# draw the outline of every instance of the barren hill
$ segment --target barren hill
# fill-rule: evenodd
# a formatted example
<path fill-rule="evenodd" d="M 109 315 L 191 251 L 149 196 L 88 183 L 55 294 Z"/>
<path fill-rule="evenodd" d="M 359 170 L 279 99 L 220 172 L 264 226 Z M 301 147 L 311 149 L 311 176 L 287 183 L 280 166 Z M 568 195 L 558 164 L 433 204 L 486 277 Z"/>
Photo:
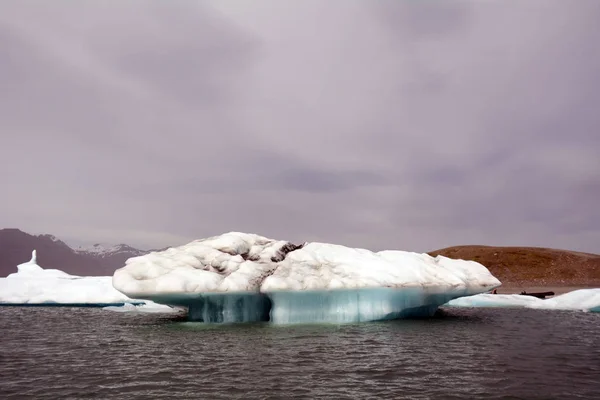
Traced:
<path fill-rule="evenodd" d="M 563 250 L 531 247 L 499 247 L 470 245 L 468 246 L 458 246 L 441 249 L 428 253 L 433 256 L 442 255 L 451 258 L 477 261 L 485 266 L 506 286 L 600 286 L 600 255 Z"/>

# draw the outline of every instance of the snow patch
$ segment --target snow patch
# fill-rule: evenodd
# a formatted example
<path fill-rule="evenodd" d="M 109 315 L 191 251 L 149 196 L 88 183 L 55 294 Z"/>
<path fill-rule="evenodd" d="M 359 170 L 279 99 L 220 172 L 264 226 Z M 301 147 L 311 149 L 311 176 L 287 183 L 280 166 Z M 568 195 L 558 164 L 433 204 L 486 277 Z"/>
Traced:
<path fill-rule="evenodd" d="M 115 255 L 124 253 L 130 256 L 139 256 L 147 253 L 147 251 L 139 250 L 125 244 L 120 244 L 114 245 L 98 243 L 90 246 L 81 246 L 77 247 L 74 251 L 81 254 L 85 254 L 102 257 L 107 257 Z"/>

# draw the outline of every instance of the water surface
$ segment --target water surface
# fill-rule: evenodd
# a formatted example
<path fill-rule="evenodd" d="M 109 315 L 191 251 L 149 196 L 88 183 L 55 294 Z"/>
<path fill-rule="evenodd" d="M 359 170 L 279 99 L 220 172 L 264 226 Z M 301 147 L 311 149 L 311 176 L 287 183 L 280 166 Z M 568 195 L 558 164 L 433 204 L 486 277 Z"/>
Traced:
<path fill-rule="evenodd" d="M 244 325 L 206 325 L 188 322 L 173 316 L 122 314 L 97 309 L 0 307 L 0 399 L 125 398 L 129 399 L 168 398 L 242 399 L 317 398 L 342 399 L 456 398 L 493 399 L 507 398 L 550 399 L 579 398 L 600 399 L 600 314 L 592 313 L 515 309 L 446 309 L 434 318 L 345 325 L 276 326 L 263 323 Z"/>

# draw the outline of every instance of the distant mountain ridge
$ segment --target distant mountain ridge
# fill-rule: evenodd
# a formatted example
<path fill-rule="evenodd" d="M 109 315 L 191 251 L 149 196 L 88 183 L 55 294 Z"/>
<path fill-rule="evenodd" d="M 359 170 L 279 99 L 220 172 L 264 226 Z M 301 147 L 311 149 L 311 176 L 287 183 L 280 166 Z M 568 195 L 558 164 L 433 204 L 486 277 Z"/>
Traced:
<path fill-rule="evenodd" d="M 123 266 L 128 258 L 143 255 L 158 250 L 140 250 L 125 244 L 110 245 L 98 244 L 87 247 L 79 247 L 74 249 L 53 235 L 46 234 L 32 235 L 17 229 L 7 228 L 9 229 L 0 229 L 0 276 L 5 276 L 16 271 L 16 265 L 26 262 L 31 258 L 31 250 L 37 250 L 38 262 L 43 268 L 52 268 L 62 270 L 70 274 L 86 276 L 100 275 L 112 275 L 115 270 Z"/>
<path fill-rule="evenodd" d="M 118 254 L 125 254 L 130 255 L 130 257 L 143 255 L 149 252 L 145 250 L 140 250 L 132 247 L 126 244 L 121 244 L 113 245 L 97 243 L 91 246 L 80 246 L 74 249 L 75 252 L 82 254 L 86 254 L 93 255 L 104 258 L 107 257 L 111 257 Z"/>

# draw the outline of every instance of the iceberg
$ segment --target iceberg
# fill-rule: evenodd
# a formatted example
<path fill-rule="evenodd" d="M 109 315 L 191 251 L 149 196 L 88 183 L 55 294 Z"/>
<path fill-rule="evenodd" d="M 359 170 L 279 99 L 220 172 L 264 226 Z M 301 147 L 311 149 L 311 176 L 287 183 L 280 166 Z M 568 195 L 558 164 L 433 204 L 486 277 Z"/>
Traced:
<path fill-rule="evenodd" d="M 31 261 L 17 265 L 17 272 L 9 275 L 5 278 L 0 278 L 0 305 L 42 305 L 46 306 L 55 305 L 92 306 L 122 305 L 126 303 L 144 303 L 138 300 L 133 300 L 113 288 L 111 276 L 95 277 L 84 277 L 72 275 L 56 269 L 45 269 L 37 264 L 37 252 L 33 249 Z"/>
<path fill-rule="evenodd" d="M 267 321 L 280 324 L 303 323 L 343 323 L 384 320 L 418 316 L 431 316 L 439 306 L 455 298 L 487 292 L 501 284 L 484 266 L 476 262 L 402 251 L 384 251 L 378 252 L 324 243 L 305 243 L 298 245 L 253 234 L 230 232 L 223 235 L 197 240 L 185 245 L 128 259 L 125 266 L 115 271 L 112 282 L 115 289 L 132 298 L 150 300 L 160 304 L 187 308 L 189 320 L 216 323 Z"/>
<path fill-rule="evenodd" d="M 542 300 L 532 296 L 519 295 L 491 294 L 477 294 L 479 295 L 468 296 L 454 299 L 443 305 L 450 307 L 473 308 L 526 308 Z"/>
<path fill-rule="evenodd" d="M 582 289 L 573 291 L 547 299 L 541 299 L 531 296 L 515 294 L 511 295 L 481 294 L 454 299 L 448 302 L 445 306 L 452 307 L 493 307 L 516 308 L 524 308 L 554 310 L 574 310 L 594 312 L 600 312 L 600 288 Z"/>
<path fill-rule="evenodd" d="M 103 307 L 103 310 L 124 313 L 135 313 L 133 314 L 141 313 L 143 314 L 148 313 L 180 314 L 185 312 L 185 310 L 181 308 L 174 308 L 169 306 L 153 303 L 155 302 L 147 301 L 142 304 L 126 303 L 122 305 L 118 306 L 107 306 Z"/>

